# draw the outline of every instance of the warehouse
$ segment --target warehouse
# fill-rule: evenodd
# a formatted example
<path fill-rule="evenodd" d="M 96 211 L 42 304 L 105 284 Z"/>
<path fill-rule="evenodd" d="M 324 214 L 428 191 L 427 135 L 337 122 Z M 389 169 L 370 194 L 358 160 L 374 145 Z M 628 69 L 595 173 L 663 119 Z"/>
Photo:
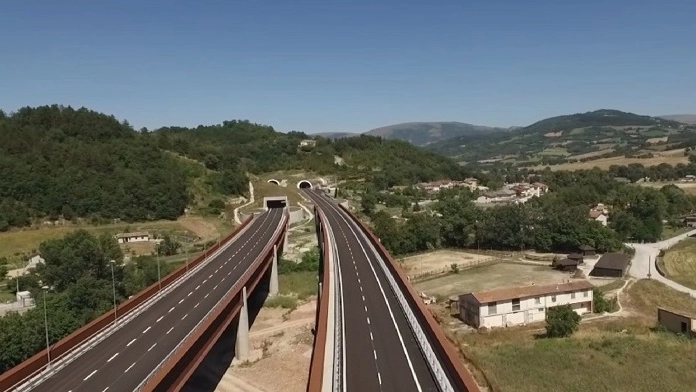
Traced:
<path fill-rule="evenodd" d="M 599 277 L 617 277 L 619 278 L 624 276 L 630 264 L 630 256 L 622 253 L 606 253 L 598 260 L 590 274 L 590 276 Z"/>

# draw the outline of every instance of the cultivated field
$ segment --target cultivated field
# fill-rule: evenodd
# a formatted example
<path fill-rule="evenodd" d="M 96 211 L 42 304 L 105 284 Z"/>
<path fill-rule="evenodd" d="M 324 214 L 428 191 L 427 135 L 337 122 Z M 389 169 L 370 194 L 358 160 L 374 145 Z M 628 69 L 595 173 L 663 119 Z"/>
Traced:
<path fill-rule="evenodd" d="M 677 244 L 668 250 L 663 258 L 666 275 L 671 279 L 685 286 L 692 288 L 696 288 L 696 239 L 692 238 L 688 238 Z"/>
<path fill-rule="evenodd" d="M 488 261 L 493 260 L 494 257 L 457 251 L 444 250 L 412 256 L 402 259 L 402 265 L 408 275 L 412 277 L 430 273 L 447 272 L 452 264 L 457 264 L 461 267 L 477 264 Z"/>
<path fill-rule="evenodd" d="M 500 329 L 487 332 L 461 333 L 456 334 L 460 349 L 476 365 L 479 380 L 489 379 L 495 390 L 505 392 L 570 391 L 626 391 L 667 392 L 690 389 L 696 382 L 696 375 L 693 371 L 693 365 L 696 361 L 696 340 L 691 340 L 655 330 L 657 306 L 666 306 L 681 311 L 696 312 L 696 300 L 673 290 L 656 281 L 641 280 L 633 284 L 621 297 L 625 312 L 619 317 L 611 316 L 583 322 L 578 332 L 568 339 L 548 339 L 543 337 L 543 322 L 522 327 Z"/>
<path fill-rule="evenodd" d="M 469 292 L 495 289 L 505 287 L 535 284 L 539 285 L 560 282 L 569 278 L 568 274 L 556 271 L 549 267 L 507 263 L 497 263 L 463 270 L 456 274 L 451 274 L 415 283 L 414 285 L 418 291 L 422 291 L 430 295 L 449 296 L 463 294 Z"/>
<path fill-rule="evenodd" d="M 571 170 L 591 169 L 595 167 L 606 170 L 613 165 L 627 165 L 635 163 L 641 164 L 647 167 L 650 166 L 655 166 L 665 162 L 673 166 L 680 163 L 688 164 L 688 158 L 683 156 L 683 154 L 679 155 L 668 154 L 670 151 L 666 151 L 664 155 L 656 156 L 652 158 L 627 158 L 622 156 L 605 158 L 583 162 L 566 163 L 555 165 L 548 165 L 553 170 Z M 539 166 L 533 167 L 533 169 L 542 169 L 547 166 L 541 165 Z"/>

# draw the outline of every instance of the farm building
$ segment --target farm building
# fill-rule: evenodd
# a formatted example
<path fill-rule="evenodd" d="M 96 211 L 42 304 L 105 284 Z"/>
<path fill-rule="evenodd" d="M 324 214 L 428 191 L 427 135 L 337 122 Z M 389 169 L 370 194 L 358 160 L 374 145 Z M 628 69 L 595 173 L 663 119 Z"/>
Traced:
<path fill-rule="evenodd" d="M 599 259 L 590 273 L 590 276 L 601 277 L 623 277 L 625 274 L 630 263 L 630 256 L 622 253 L 606 253 Z"/>
<path fill-rule="evenodd" d="M 121 233 L 116 235 L 117 240 L 119 244 L 127 243 L 132 242 L 145 242 L 150 240 L 150 235 L 146 232 L 133 232 L 131 233 Z"/>
<path fill-rule="evenodd" d="M 569 272 L 573 272 L 577 270 L 578 262 L 578 260 L 574 260 L 569 258 L 564 258 L 559 260 L 555 260 L 552 264 L 553 267 L 561 271 Z"/>
<path fill-rule="evenodd" d="M 579 253 L 580 253 L 585 257 L 591 256 L 595 256 L 596 254 L 596 249 L 593 247 L 589 245 L 581 245 L 579 248 Z"/>
<path fill-rule="evenodd" d="M 658 324 L 671 332 L 678 333 L 691 337 L 696 337 L 696 318 L 670 311 L 659 307 L 657 313 L 658 320 Z"/>
<path fill-rule="evenodd" d="M 476 328 L 483 327 L 497 327 L 519 325 L 533 322 L 544 321 L 546 317 L 546 310 L 551 307 L 570 304 L 576 313 L 581 314 L 592 312 L 593 290 L 594 286 L 588 280 L 578 280 L 548 285 L 535 285 L 500 289 L 483 292 L 468 293 L 460 296 L 458 301 L 460 317 L 464 322 Z"/>

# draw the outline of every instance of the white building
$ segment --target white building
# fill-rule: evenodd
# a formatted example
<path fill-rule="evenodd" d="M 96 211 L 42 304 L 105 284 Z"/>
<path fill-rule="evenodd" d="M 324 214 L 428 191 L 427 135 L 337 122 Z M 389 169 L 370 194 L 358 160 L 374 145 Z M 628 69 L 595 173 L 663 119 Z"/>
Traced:
<path fill-rule="evenodd" d="M 146 232 L 135 232 L 131 233 L 125 233 L 117 234 L 116 237 L 119 244 L 134 242 L 146 242 L 150 240 L 150 235 Z"/>
<path fill-rule="evenodd" d="M 570 304 L 576 313 L 581 315 L 592 311 L 593 295 L 592 290 L 594 286 L 587 280 L 577 280 L 557 284 L 506 288 L 482 292 L 470 293 L 459 296 L 460 319 L 475 328 L 485 327 L 489 328 L 507 326 L 520 325 L 546 320 L 546 310 L 551 307 Z"/>

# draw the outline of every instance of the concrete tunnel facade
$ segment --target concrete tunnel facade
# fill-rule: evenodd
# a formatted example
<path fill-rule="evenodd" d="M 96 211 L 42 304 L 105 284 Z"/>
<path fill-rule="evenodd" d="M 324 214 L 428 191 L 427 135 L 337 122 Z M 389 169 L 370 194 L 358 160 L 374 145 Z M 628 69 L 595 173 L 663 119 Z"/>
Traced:
<path fill-rule="evenodd" d="M 279 181 L 275 179 L 270 179 L 266 182 L 271 183 L 272 183 L 276 185 L 280 185 L 280 181 Z"/>
<path fill-rule="evenodd" d="M 297 184 L 297 188 L 300 189 L 311 189 L 313 188 L 313 184 L 308 180 L 300 180 Z"/>

